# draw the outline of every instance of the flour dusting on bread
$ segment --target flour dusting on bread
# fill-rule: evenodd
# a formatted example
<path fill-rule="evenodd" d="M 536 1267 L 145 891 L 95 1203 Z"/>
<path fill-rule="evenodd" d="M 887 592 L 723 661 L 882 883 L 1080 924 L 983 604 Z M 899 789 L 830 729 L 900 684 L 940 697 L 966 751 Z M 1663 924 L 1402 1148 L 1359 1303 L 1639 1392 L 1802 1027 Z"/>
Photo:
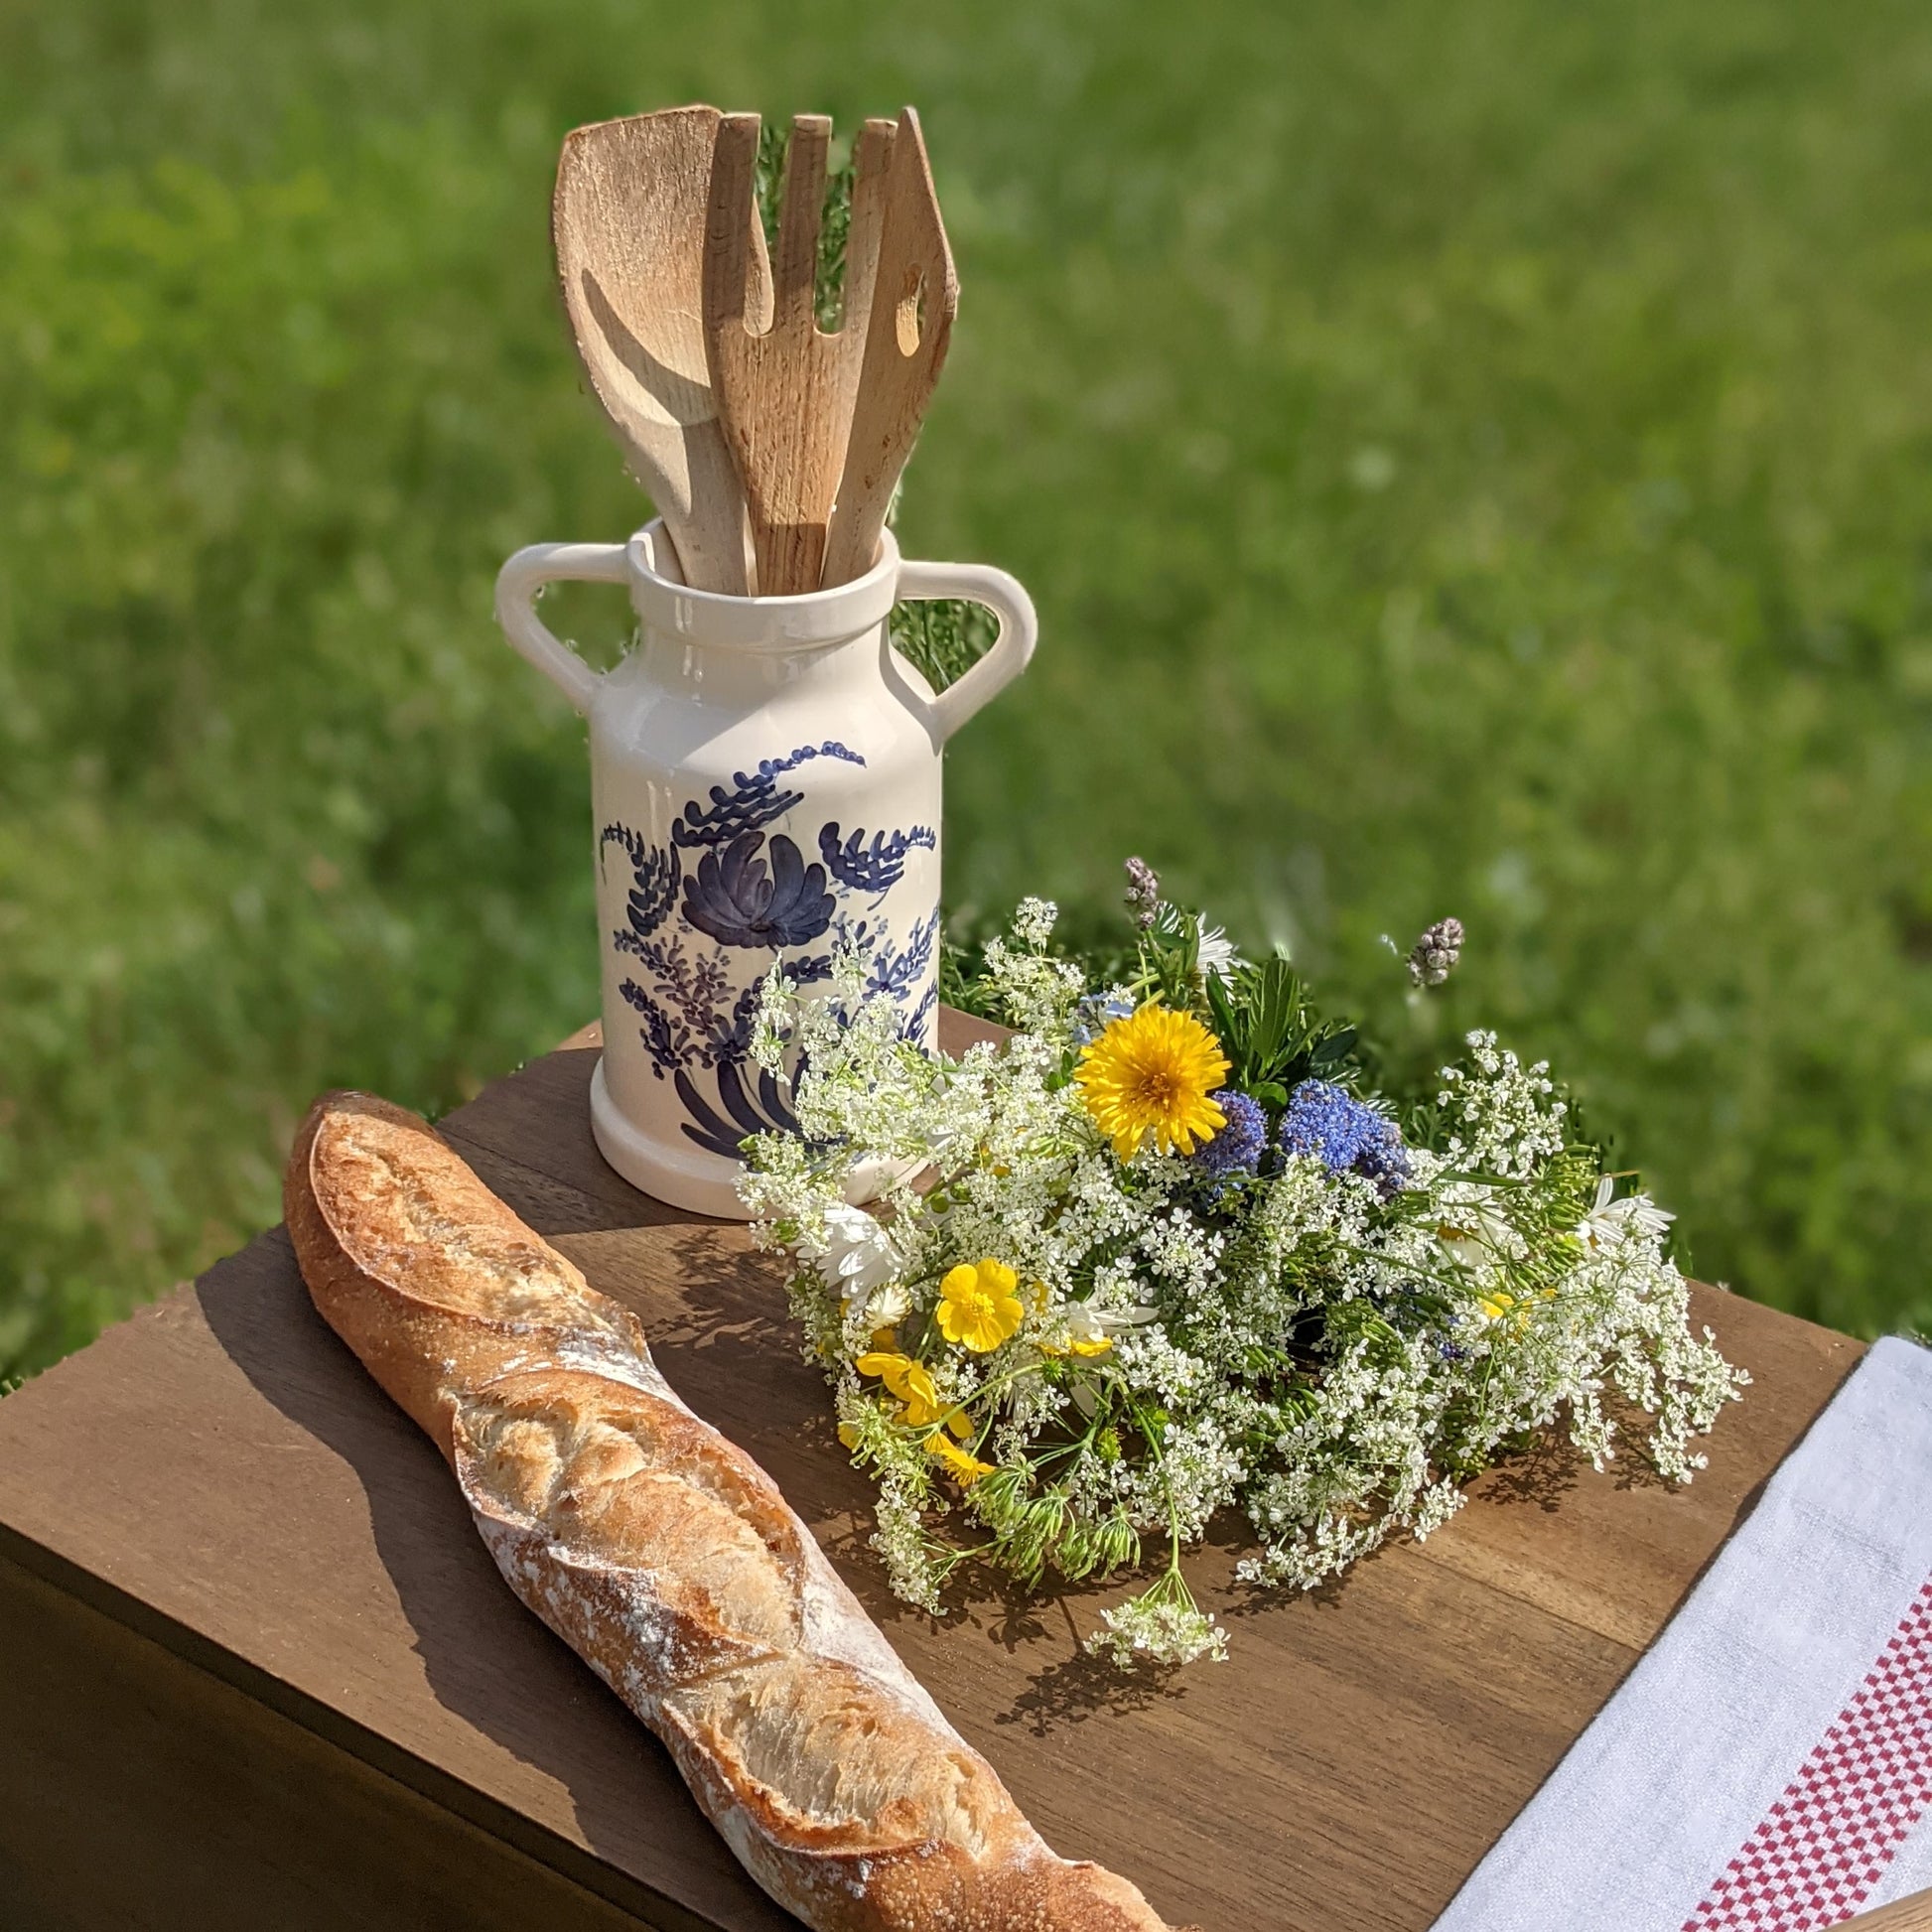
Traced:
<path fill-rule="evenodd" d="M 1099 1866 L 1059 1860 L 1036 1835 L 988 1763 L 947 1725 L 760 1467 L 685 1406 L 652 1363 L 641 1324 L 515 1216 L 424 1122 L 368 1095 L 335 1094 L 317 1102 L 297 1139 L 284 1191 L 291 1237 L 316 1306 L 382 1385 L 445 1450 L 498 1570 L 524 1604 L 573 1647 L 667 1746 L 698 1802 L 757 1881 L 818 1932 L 1167 1932 L 1135 1887 Z"/>

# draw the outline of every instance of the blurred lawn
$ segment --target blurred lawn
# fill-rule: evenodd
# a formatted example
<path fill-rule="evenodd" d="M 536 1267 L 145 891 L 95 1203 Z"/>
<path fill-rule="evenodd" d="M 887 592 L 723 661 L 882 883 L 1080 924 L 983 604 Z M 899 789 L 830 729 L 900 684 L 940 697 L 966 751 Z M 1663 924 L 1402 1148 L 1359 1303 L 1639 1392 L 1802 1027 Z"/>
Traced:
<path fill-rule="evenodd" d="M 0 14 L 0 1364 L 31 1370 L 277 1216 L 277 1163 L 301 1104 L 329 1081 L 446 1106 L 589 1015 L 596 983 L 583 733 L 493 632 L 494 566 L 523 541 L 621 535 L 640 505 L 578 383 L 550 285 L 546 200 L 559 136 L 573 123 L 691 98 L 857 116 L 920 103 L 964 281 L 962 321 L 901 524 L 913 553 L 999 561 L 1033 588 L 1045 637 L 1033 675 L 960 741 L 950 770 L 949 897 L 970 913 L 1035 888 L 1090 906 L 1113 898 L 1118 856 L 1138 849 L 1249 937 L 1285 933 L 1326 986 L 1407 1025 L 1385 949 L 1451 909 L 1472 931 L 1444 1025 L 1489 1020 L 1573 1078 L 1597 1129 L 1677 1207 L 1698 1270 L 1855 1330 L 1932 1317 L 1932 19 L 1922 5 L 1486 1 L 1311 6 L 709 4 L 479 0 L 262 8 L 243 0 L 72 0 Z M 619 636 L 621 611 L 591 592 L 555 604 L 584 635 Z"/>

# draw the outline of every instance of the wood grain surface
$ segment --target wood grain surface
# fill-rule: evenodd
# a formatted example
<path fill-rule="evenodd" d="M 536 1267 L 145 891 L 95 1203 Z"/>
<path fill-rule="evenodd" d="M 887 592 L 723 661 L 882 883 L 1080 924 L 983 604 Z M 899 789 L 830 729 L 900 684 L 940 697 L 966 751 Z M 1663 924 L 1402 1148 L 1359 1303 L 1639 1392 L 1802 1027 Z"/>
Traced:
<path fill-rule="evenodd" d="M 829 520 L 843 468 L 866 344 L 884 210 L 884 171 L 895 142 L 892 122 L 867 121 L 856 144 L 841 327 L 828 335 L 816 326 L 815 283 L 832 122 L 823 115 L 795 115 L 788 145 L 776 252 L 767 263 L 761 229 L 746 215 L 753 207 L 760 122 L 757 114 L 731 114 L 720 121 L 710 188 L 702 286 L 703 321 L 711 388 L 750 509 L 758 594 L 765 597 L 809 593 L 820 588 Z M 770 325 L 759 329 L 752 294 L 767 276 L 771 294 Z"/>
<path fill-rule="evenodd" d="M 1932 1889 L 1926 1889 L 1844 1923 L 1844 1932 L 1932 1932 Z"/>
<path fill-rule="evenodd" d="M 899 117 L 884 185 L 885 213 L 874 272 L 870 275 L 871 311 L 824 561 L 822 584 L 828 588 L 862 575 L 872 566 L 891 501 L 944 365 L 960 290 L 936 196 L 916 109 L 906 106 Z"/>
<path fill-rule="evenodd" d="M 660 1365 L 692 1406 L 760 1458 L 952 1721 L 989 1756 L 1055 1849 L 1126 1871 L 1170 1919 L 1223 1932 L 1259 1927 L 1424 1929 L 1634 1662 L 1862 1352 L 1862 1344 L 1712 1290 L 1696 1306 L 1755 1387 L 1720 1421 L 1708 1470 L 1686 1491 L 1667 1490 L 1634 1465 L 1600 1476 L 1557 1451 L 1486 1477 L 1470 1506 L 1426 1545 L 1387 1549 L 1335 1585 L 1295 1600 L 1250 1597 L 1231 1582 L 1241 1540 L 1231 1524 L 1189 1562 L 1194 1587 L 1232 1631 L 1232 1661 L 1167 1682 L 1124 1682 L 1084 1660 L 1078 1642 L 1124 1586 L 1025 1593 L 975 1586 L 943 1624 L 895 1603 L 867 1547 L 866 1490 L 833 1440 L 821 1381 L 799 1360 L 771 1263 L 753 1254 L 743 1230 L 662 1208 L 618 1179 L 593 1150 L 586 1110 L 594 1032 L 493 1086 L 442 1125 L 485 1179 L 648 1326 Z M 654 1740 L 517 1603 L 496 1576 L 438 1457 L 313 1312 L 279 1229 L 0 1403 L 0 1555 L 58 1596 L 248 1699 L 409 1808 L 425 1803 L 491 1841 L 506 1872 L 542 1865 L 593 1912 L 606 1900 L 647 1925 L 770 1929 L 789 1922 L 748 1880 L 694 1809 Z M 37 1646 L 27 1583 L 7 1627 L 8 1648 Z M 547 1927 L 608 1924 L 558 1908 Z M 49 1655 L 78 1641 L 47 1620 Z M 17 1828 L 0 1855 L 25 1858 Z"/>
<path fill-rule="evenodd" d="M 637 478 L 671 535 L 687 585 L 741 597 L 751 592 L 749 532 L 743 492 L 712 394 L 701 316 L 705 232 L 719 113 L 713 107 L 693 106 L 579 127 L 563 142 L 552 206 L 552 239 L 566 315 L 582 367 Z M 748 264 L 747 309 L 761 320 L 770 302 L 762 252 Z M 748 235 L 759 223 L 749 201 L 739 214 Z"/>

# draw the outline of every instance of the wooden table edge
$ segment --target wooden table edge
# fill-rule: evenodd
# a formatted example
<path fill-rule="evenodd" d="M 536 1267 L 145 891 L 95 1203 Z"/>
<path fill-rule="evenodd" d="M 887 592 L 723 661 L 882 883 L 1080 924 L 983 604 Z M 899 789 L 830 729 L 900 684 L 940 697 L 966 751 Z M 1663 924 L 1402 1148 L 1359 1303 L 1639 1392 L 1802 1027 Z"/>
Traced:
<path fill-rule="evenodd" d="M 1838 1932 L 1932 1932 L 1932 1887 L 1916 1892 L 1841 1923 Z"/>

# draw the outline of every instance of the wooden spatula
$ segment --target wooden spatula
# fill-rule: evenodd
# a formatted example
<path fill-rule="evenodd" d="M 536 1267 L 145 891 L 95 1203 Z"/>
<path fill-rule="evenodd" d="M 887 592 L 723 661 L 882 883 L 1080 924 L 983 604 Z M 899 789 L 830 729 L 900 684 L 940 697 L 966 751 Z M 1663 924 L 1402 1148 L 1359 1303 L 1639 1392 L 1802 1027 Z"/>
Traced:
<path fill-rule="evenodd" d="M 943 364 L 957 308 L 958 284 L 935 194 L 916 112 L 907 106 L 898 120 L 885 180 L 885 214 L 854 411 L 821 579 L 826 587 L 849 581 L 872 566 L 889 505 Z"/>
<path fill-rule="evenodd" d="M 712 389 L 750 511 L 758 593 L 786 596 L 820 588 L 829 516 L 844 461 L 868 323 L 874 311 L 873 279 L 880 248 L 886 175 L 895 135 L 891 121 L 868 121 L 857 143 L 841 328 L 830 335 L 816 325 L 814 291 L 831 122 L 816 114 L 795 117 L 787 152 L 775 264 L 770 264 L 770 327 L 758 334 L 754 294 L 766 267 L 761 228 L 747 218 L 754 203 L 759 118 L 745 114 L 725 116 L 717 129 L 703 279 L 703 316 Z"/>
<path fill-rule="evenodd" d="M 560 282 L 578 353 L 591 384 L 625 449 L 630 469 L 665 520 L 689 584 L 741 596 L 751 592 L 747 519 L 742 489 L 714 406 L 701 316 L 705 236 L 719 110 L 693 106 L 581 127 L 564 140 L 553 203 L 553 236 Z M 747 309 L 761 320 L 769 304 L 762 249 L 748 264 Z M 757 226 L 756 209 L 741 210 L 741 231 Z"/>

